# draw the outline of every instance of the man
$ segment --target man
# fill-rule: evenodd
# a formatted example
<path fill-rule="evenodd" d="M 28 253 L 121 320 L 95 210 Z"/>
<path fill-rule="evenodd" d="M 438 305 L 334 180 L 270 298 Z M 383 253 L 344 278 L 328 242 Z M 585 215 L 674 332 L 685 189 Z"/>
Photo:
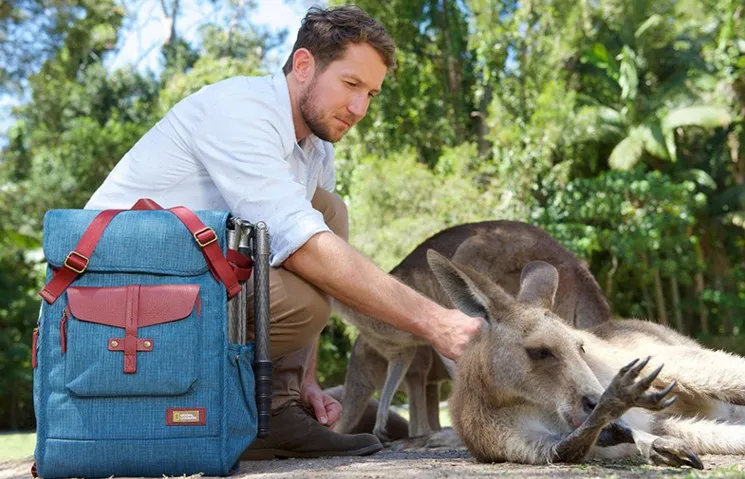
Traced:
<path fill-rule="evenodd" d="M 322 392 L 316 380 L 316 343 L 330 314 L 329 295 L 366 314 L 423 337 L 448 358 L 456 359 L 471 335 L 479 329 L 482 320 L 437 305 L 390 277 L 347 243 L 347 213 L 344 203 L 334 192 L 335 180 L 332 145 L 365 116 L 370 100 L 380 92 L 385 75 L 395 62 L 395 45 L 383 27 L 356 6 L 327 9 L 311 8 L 302 22 L 294 48 L 281 73 L 264 77 L 235 77 L 206 87 L 181 101 L 125 155 L 85 207 L 96 209 L 130 207 L 139 197 L 149 197 L 165 207 L 183 205 L 193 209 L 229 210 L 249 222 L 266 221 L 270 232 L 271 264 L 270 280 L 271 352 L 274 368 L 272 415 L 269 438 L 258 440 L 243 456 L 248 459 L 371 454 L 383 446 L 371 434 L 339 435 L 331 430 L 341 414 L 341 404 Z"/>

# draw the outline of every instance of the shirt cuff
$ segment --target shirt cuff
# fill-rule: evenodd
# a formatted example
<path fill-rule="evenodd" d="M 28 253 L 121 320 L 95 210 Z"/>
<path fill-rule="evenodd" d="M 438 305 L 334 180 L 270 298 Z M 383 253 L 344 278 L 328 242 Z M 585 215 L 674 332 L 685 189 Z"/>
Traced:
<path fill-rule="evenodd" d="M 268 228 L 270 240 L 270 263 L 272 267 L 279 267 L 293 253 L 301 247 L 313 236 L 317 233 L 331 231 L 324 221 L 321 213 L 315 210 L 309 211 L 299 211 L 289 216 L 275 217 L 266 221 Z"/>

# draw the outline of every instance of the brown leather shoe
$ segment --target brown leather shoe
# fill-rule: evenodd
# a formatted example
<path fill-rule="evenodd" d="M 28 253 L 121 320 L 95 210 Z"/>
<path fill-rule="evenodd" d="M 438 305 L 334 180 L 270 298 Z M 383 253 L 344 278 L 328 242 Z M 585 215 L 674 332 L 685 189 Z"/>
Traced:
<path fill-rule="evenodd" d="M 377 438 L 370 434 L 339 434 L 318 423 L 311 413 L 299 405 L 295 403 L 273 413 L 270 422 L 270 433 L 267 438 L 257 439 L 241 456 L 240 460 L 265 460 L 277 458 L 310 458 L 334 456 L 362 456 L 371 454 L 381 450 L 383 446 Z"/>

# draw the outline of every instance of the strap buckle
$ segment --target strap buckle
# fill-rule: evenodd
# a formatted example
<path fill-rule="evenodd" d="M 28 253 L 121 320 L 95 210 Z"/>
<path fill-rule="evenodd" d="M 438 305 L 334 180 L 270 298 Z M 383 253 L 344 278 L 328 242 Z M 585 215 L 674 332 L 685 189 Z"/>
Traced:
<path fill-rule="evenodd" d="M 203 248 L 217 241 L 217 235 L 211 227 L 206 227 L 194 233 L 193 236 L 198 245 Z M 211 233 L 211 237 L 202 242 L 199 236 L 205 233 Z"/>
<path fill-rule="evenodd" d="M 64 266 L 78 274 L 82 274 L 87 268 L 89 263 L 89 258 L 73 250 L 66 257 L 63 263 Z M 70 262 L 71 258 L 76 264 L 71 264 Z"/>

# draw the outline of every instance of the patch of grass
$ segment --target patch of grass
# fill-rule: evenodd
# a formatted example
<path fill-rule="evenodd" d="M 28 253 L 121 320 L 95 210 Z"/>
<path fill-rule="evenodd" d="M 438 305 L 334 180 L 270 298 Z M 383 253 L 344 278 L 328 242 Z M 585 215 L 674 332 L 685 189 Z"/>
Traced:
<path fill-rule="evenodd" d="M 732 466 L 723 467 L 704 472 L 697 471 L 693 471 L 683 476 L 679 476 L 679 479 L 745 479 L 745 466 L 741 465 L 730 465 Z"/>
<path fill-rule="evenodd" d="M 36 433 L 0 433 L 0 460 L 15 460 L 29 458 L 33 456 L 36 440 Z"/>

